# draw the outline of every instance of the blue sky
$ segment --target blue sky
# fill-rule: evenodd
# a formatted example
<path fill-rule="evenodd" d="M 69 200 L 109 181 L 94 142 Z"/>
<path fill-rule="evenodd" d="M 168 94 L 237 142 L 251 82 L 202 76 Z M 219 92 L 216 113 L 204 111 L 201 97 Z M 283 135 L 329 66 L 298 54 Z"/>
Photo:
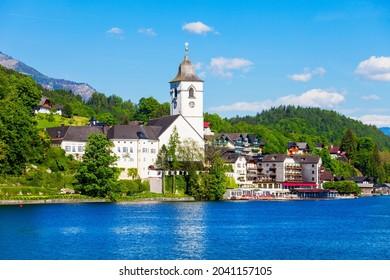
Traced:
<path fill-rule="evenodd" d="M 137 103 L 141 97 L 153 96 L 160 102 L 169 101 L 169 81 L 176 75 L 178 66 L 184 57 L 184 43 L 189 41 L 189 58 L 196 67 L 197 74 L 205 81 L 205 95 L 204 108 L 206 112 L 219 114 L 224 117 L 251 115 L 281 104 L 290 104 L 331 109 L 345 115 L 379 127 L 390 125 L 390 1 L 320 1 L 264 1 L 233 0 L 217 1 L 105 1 L 58 1 L 52 0 L 46 1 L 0 0 L 0 51 L 22 61 L 49 76 L 87 83 L 108 96 L 114 94 Z"/>

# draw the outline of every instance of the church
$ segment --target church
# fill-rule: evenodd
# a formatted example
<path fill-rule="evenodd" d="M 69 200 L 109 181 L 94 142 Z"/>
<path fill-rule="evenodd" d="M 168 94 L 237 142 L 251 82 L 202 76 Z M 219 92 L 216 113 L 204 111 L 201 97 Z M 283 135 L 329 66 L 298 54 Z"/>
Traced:
<path fill-rule="evenodd" d="M 155 119 L 151 119 L 146 126 L 137 123 L 126 125 L 117 125 L 107 128 L 103 127 L 91 129 L 91 126 L 79 127 L 65 126 L 58 128 L 46 128 L 47 132 L 52 138 L 52 143 L 61 147 L 65 150 L 67 155 L 72 155 L 77 159 L 81 159 L 84 152 L 84 148 L 89 134 L 101 132 L 105 134 L 110 141 L 114 143 L 113 151 L 118 158 L 116 166 L 123 169 L 119 179 L 131 179 L 128 175 L 128 170 L 136 168 L 141 179 L 147 179 L 158 176 L 154 169 L 158 153 L 163 145 L 168 145 L 169 139 L 175 126 L 179 134 L 180 140 L 191 139 L 195 141 L 199 147 L 204 148 L 204 143 L 203 94 L 203 82 L 196 74 L 193 64 L 190 62 L 188 52 L 188 43 L 186 43 L 184 59 L 179 66 L 177 75 L 169 82 L 170 86 L 169 90 L 170 104 L 170 115 Z"/>

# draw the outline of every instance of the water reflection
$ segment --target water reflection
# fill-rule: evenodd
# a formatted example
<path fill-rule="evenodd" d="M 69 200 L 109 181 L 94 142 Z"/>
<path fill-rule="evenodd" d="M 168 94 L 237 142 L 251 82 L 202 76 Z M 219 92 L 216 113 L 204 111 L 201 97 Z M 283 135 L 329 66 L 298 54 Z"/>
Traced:
<path fill-rule="evenodd" d="M 173 251 L 181 259 L 202 259 L 204 258 L 206 242 L 205 233 L 206 226 L 205 223 L 205 203 L 184 203 L 182 204 L 177 204 L 176 208 L 177 212 L 175 219 L 177 223 L 174 230 L 175 240 Z"/>
<path fill-rule="evenodd" d="M 79 227 L 66 227 L 62 229 L 62 233 L 65 235 L 73 235 L 81 233 L 85 233 L 85 228 Z"/>

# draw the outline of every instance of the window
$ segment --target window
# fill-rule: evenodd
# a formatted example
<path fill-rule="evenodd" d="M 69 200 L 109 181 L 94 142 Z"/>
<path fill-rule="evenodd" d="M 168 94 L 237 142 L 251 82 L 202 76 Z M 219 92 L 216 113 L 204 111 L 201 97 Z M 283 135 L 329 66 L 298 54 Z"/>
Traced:
<path fill-rule="evenodd" d="M 121 152 L 121 147 L 118 147 L 117 151 L 118 149 L 118 152 Z"/>
<path fill-rule="evenodd" d="M 142 148 L 142 153 L 147 153 L 148 151 L 148 149 L 146 148 Z"/>
<path fill-rule="evenodd" d="M 130 149 L 130 153 L 133 153 L 133 147 L 128 148 Z"/>
<path fill-rule="evenodd" d="M 128 147 L 123 147 L 123 151 L 122 149 L 123 153 L 127 153 L 128 151 Z"/>
<path fill-rule="evenodd" d="M 315 179 L 316 178 L 312 177 L 312 181 L 315 181 Z"/>
<path fill-rule="evenodd" d="M 315 174 L 314 170 L 313 169 L 312 174 Z"/>
<path fill-rule="evenodd" d="M 82 152 L 85 150 L 83 148 L 85 147 L 82 146 L 78 146 L 78 152 Z"/>
<path fill-rule="evenodd" d="M 177 98 L 177 94 L 178 94 L 177 88 L 175 88 L 174 91 L 174 98 Z"/>
<path fill-rule="evenodd" d="M 156 149 L 153 149 L 153 148 L 149 151 L 153 154 L 157 153 L 156 152 Z"/>
<path fill-rule="evenodd" d="M 66 153 L 67 152 L 71 152 L 71 146 L 65 146 Z"/>
<path fill-rule="evenodd" d="M 72 146 L 72 152 L 76 152 L 76 146 Z"/>
<path fill-rule="evenodd" d="M 195 98 L 194 94 L 194 90 L 195 89 L 191 88 L 189 90 L 189 98 Z"/>

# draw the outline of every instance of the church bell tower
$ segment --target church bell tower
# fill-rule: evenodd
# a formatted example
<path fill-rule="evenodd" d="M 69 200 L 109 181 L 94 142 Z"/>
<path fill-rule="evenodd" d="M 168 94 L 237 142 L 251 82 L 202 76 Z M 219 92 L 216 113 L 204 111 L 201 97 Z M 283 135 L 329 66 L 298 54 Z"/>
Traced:
<path fill-rule="evenodd" d="M 188 43 L 185 43 L 185 54 L 184 59 L 179 66 L 178 73 L 174 79 L 170 83 L 170 115 L 174 115 L 181 114 L 191 125 L 203 139 L 203 83 L 205 82 L 196 75 L 193 64 L 188 60 Z"/>

